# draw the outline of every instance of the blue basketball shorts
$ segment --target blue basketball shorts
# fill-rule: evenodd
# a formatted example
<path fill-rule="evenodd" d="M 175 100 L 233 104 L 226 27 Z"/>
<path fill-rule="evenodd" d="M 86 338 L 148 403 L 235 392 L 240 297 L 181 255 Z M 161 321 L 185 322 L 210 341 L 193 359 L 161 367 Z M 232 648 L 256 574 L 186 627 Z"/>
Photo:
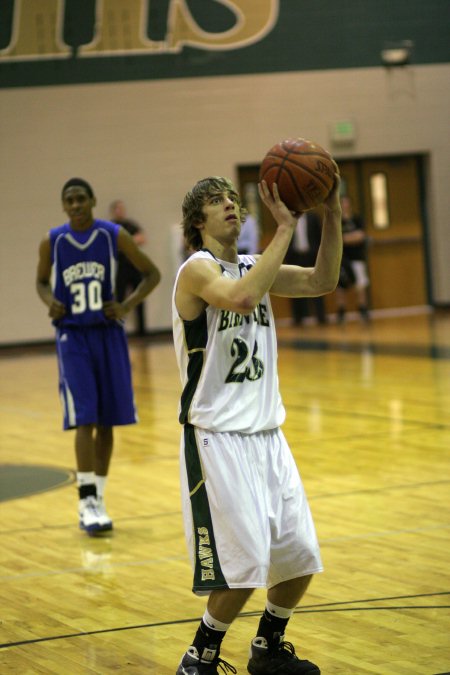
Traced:
<path fill-rule="evenodd" d="M 132 385 L 131 369 L 126 336 L 123 328 L 119 323 L 81 328 L 58 328 L 56 332 L 56 342 L 59 372 L 59 389 L 63 412 L 63 428 L 67 430 L 83 425 L 94 424 L 102 426 L 111 426 L 131 424 L 137 422 Z"/>

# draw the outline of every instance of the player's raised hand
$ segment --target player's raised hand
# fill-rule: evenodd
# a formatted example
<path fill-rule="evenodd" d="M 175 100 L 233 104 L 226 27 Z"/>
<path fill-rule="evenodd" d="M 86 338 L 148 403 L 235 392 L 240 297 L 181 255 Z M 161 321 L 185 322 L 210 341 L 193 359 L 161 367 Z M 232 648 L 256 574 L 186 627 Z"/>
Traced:
<path fill-rule="evenodd" d="M 279 194 L 277 183 L 272 184 L 273 195 L 264 179 L 258 185 L 259 194 L 263 202 L 271 212 L 278 226 L 285 225 L 291 228 L 295 227 L 299 213 L 294 215 L 282 201 Z"/>
<path fill-rule="evenodd" d="M 341 212 L 340 199 L 340 193 L 341 179 L 339 169 L 337 164 L 333 159 L 333 163 L 335 171 L 334 178 L 335 178 L 333 186 L 324 202 L 324 204 L 329 210 L 337 212 Z"/>

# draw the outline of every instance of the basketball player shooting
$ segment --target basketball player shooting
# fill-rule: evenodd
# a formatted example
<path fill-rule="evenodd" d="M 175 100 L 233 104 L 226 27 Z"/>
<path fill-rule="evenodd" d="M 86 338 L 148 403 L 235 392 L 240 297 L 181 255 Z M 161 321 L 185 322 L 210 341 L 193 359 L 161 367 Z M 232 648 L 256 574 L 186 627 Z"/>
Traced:
<path fill-rule="evenodd" d="M 222 672 L 238 672 L 219 656 L 224 635 L 256 587 L 267 587 L 267 603 L 251 646 L 247 671 L 254 675 L 320 673 L 318 665 L 297 656 L 294 646 L 283 638 L 289 620 L 314 574 L 323 569 L 312 517 L 293 456 L 281 429 L 286 414 L 278 388 L 276 333 L 269 293 L 286 297 L 315 296 L 333 292 L 338 282 L 342 245 L 338 168 L 334 163 L 334 185 L 325 200 L 322 238 L 315 268 L 282 265 L 298 219 L 281 200 L 276 184 L 272 186 L 273 194 L 264 180 L 259 186 L 260 197 L 278 226 L 270 244 L 260 256 L 237 255 L 237 241 L 246 212 L 232 183 L 226 178 L 211 177 L 199 181 L 183 200 L 183 229 L 187 244 L 195 251 L 178 271 L 172 301 L 174 343 L 182 384 L 179 420 L 183 426 L 180 449 L 181 485 L 185 530 L 193 568 L 193 592 L 209 596 L 201 623 L 177 670 L 177 675 L 217 674 L 219 666 Z"/>

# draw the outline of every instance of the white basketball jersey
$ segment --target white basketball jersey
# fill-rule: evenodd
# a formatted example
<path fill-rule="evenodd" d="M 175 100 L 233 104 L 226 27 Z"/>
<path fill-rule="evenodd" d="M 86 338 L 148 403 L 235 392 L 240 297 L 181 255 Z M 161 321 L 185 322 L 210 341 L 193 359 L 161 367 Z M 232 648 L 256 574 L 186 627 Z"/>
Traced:
<path fill-rule="evenodd" d="M 178 271 L 172 299 L 173 329 L 174 343 L 183 389 L 180 404 L 180 422 L 219 432 L 234 431 L 244 433 L 252 433 L 277 427 L 285 421 L 285 411 L 279 391 L 277 368 L 277 346 L 274 320 L 269 295 L 265 295 L 251 315 L 243 315 L 209 306 L 198 318 L 192 321 L 183 321 L 178 314 L 175 303 L 175 293 L 181 268 L 195 260 L 213 261 L 219 265 L 225 277 L 239 279 L 255 264 L 254 256 L 238 255 L 239 263 L 231 263 L 216 259 L 210 251 L 202 250 L 193 254 Z"/>

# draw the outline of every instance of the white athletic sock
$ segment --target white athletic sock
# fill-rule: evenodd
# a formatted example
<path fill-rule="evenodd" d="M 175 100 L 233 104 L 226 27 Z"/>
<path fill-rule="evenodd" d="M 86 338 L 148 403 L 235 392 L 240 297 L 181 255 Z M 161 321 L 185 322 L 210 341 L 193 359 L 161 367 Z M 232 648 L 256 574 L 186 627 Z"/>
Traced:
<path fill-rule="evenodd" d="M 213 630 L 221 632 L 226 632 L 231 624 L 226 624 L 217 620 L 211 616 L 207 609 L 206 609 L 203 617 L 203 621 L 207 627 Z"/>
<path fill-rule="evenodd" d="M 92 470 L 92 472 L 77 472 L 76 477 L 77 475 L 77 484 L 79 487 L 85 485 L 96 485 L 95 474 Z"/>
<path fill-rule="evenodd" d="M 95 482 L 97 490 L 97 498 L 99 499 L 103 499 L 106 484 L 107 478 L 107 476 L 103 476 L 95 475 Z"/>
<path fill-rule="evenodd" d="M 279 618 L 284 619 L 288 619 L 292 616 L 294 609 L 285 608 L 277 606 L 267 601 L 266 606 L 267 611 L 272 615 Z"/>

